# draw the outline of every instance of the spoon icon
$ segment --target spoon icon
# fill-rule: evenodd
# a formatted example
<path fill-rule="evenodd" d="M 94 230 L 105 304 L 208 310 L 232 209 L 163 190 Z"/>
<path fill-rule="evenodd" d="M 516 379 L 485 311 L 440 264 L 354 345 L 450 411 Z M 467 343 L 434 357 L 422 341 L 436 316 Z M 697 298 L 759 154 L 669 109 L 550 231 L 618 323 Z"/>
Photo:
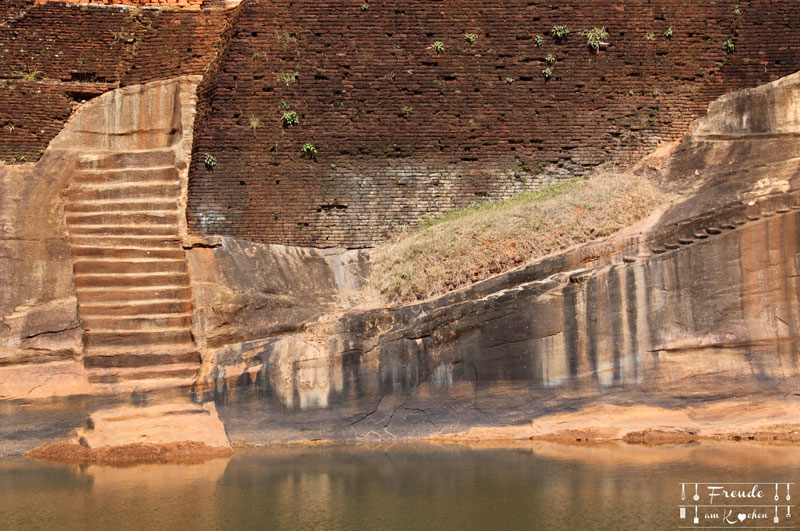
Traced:
<path fill-rule="evenodd" d="M 685 484 L 682 483 L 681 486 L 681 500 L 685 500 L 686 499 L 685 492 Z"/>
<path fill-rule="evenodd" d="M 775 487 L 775 493 L 774 500 L 777 501 L 779 500 L 778 491 L 778 485 L 776 482 Z"/>
<path fill-rule="evenodd" d="M 787 501 L 791 500 L 791 497 L 789 492 L 790 486 L 790 485 L 788 482 L 786 485 L 787 489 L 786 498 Z"/>
<path fill-rule="evenodd" d="M 694 502 L 695 501 L 698 501 L 700 498 L 698 494 L 698 485 L 696 482 L 695 487 L 695 493 L 693 497 Z"/>

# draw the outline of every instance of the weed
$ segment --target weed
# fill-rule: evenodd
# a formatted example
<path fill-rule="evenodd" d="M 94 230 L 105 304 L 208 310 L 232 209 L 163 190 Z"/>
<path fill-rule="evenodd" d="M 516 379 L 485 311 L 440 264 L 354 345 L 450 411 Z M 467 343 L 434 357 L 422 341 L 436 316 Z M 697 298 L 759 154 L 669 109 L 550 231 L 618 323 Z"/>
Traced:
<path fill-rule="evenodd" d="M 551 30 L 551 34 L 554 39 L 558 41 L 561 41 L 567 38 L 568 34 L 570 33 L 569 29 L 565 26 L 561 25 L 556 25 Z"/>
<path fill-rule="evenodd" d="M 38 154 L 41 156 L 45 154 L 46 148 L 45 149 L 44 147 L 39 149 Z"/>
<path fill-rule="evenodd" d="M 655 40 L 655 36 L 654 32 L 646 32 L 644 36 L 644 40 L 649 41 L 653 41 Z"/>
<path fill-rule="evenodd" d="M 366 3 L 362 3 L 360 7 L 362 11 L 365 11 L 369 9 L 369 5 Z"/>
<path fill-rule="evenodd" d="M 317 154 L 318 150 L 312 143 L 308 142 L 307 142 L 302 146 L 301 151 L 302 153 L 308 155 L 313 155 Z"/>
<path fill-rule="evenodd" d="M 671 39 L 673 35 L 673 28 L 671 25 L 664 33 L 664 37 L 668 39 Z"/>
<path fill-rule="evenodd" d="M 735 45 L 732 38 L 727 39 L 723 44 L 726 53 L 730 54 L 734 52 L 735 50 Z"/>
<path fill-rule="evenodd" d="M 14 132 L 16 127 L 15 124 L 11 123 L 7 125 L 6 124 L 6 129 L 11 133 L 13 133 Z"/>
<path fill-rule="evenodd" d="M 299 123 L 299 119 L 298 114 L 294 111 L 288 111 L 283 113 L 282 118 L 284 125 L 288 127 Z"/>
<path fill-rule="evenodd" d="M 298 72 L 282 72 L 277 75 L 277 81 L 284 83 L 288 86 L 290 85 L 298 79 Z"/>
<path fill-rule="evenodd" d="M 582 33 L 587 39 L 587 45 L 592 51 L 597 52 L 604 40 L 608 39 L 609 35 L 604 26 L 600 28 L 596 27 L 592 29 L 587 31 L 583 31 Z"/>
<path fill-rule="evenodd" d="M 549 80 L 551 78 L 552 74 L 552 72 L 550 68 L 544 68 L 546 69 L 542 70 L 542 74 L 545 79 L 545 80 Z"/>
<path fill-rule="evenodd" d="M 135 41 L 135 37 L 123 31 L 117 32 L 112 32 L 113 37 L 115 41 L 126 43 L 131 43 Z"/>
<path fill-rule="evenodd" d="M 204 163 L 205 167 L 209 170 L 213 170 L 217 163 L 217 159 L 212 155 L 206 152 L 204 155 Z"/>
<path fill-rule="evenodd" d="M 43 72 L 34 67 L 27 67 L 26 71 L 18 71 L 14 72 L 15 76 L 25 81 L 35 81 L 43 77 Z"/>
<path fill-rule="evenodd" d="M 413 108 L 412 106 L 407 105 L 402 107 L 402 113 L 408 115 L 406 114 L 410 114 L 412 112 Z"/>
<path fill-rule="evenodd" d="M 627 95 L 630 97 L 634 96 L 634 92 L 631 88 L 631 90 L 628 90 Z"/>
<path fill-rule="evenodd" d="M 654 97 L 658 97 L 660 95 L 660 91 L 658 89 L 654 89 L 652 92 L 652 96 Z"/>
<path fill-rule="evenodd" d="M 545 61 L 548 63 L 546 64 L 552 65 L 556 63 L 556 59 L 552 54 L 548 54 L 545 58 Z"/>
<path fill-rule="evenodd" d="M 261 57 L 261 53 L 259 52 L 254 52 L 253 55 L 253 59 L 254 61 L 259 59 Z"/>
<path fill-rule="evenodd" d="M 439 41 L 437 41 L 433 43 L 432 47 L 435 52 L 439 53 L 443 53 L 445 48 L 443 42 Z"/>
<path fill-rule="evenodd" d="M 257 128 L 261 125 L 261 121 L 260 118 L 256 117 L 255 115 L 251 115 L 249 118 L 249 124 L 253 131 L 254 135 L 255 135 Z"/>
<path fill-rule="evenodd" d="M 543 45 L 543 37 L 540 35 L 536 35 L 533 40 L 534 40 L 534 42 L 535 46 L 540 47 Z"/>
<path fill-rule="evenodd" d="M 511 84 L 515 82 L 515 79 L 511 77 L 507 77 L 503 80 L 508 84 Z"/>
<path fill-rule="evenodd" d="M 284 101 L 281 101 L 281 108 L 285 110 L 289 110 L 290 109 L 290 105 Z"/>
<path fill-rule="evenodd" d="M 472 33 L 466 33 L 464 36 L 465 41 L 469 43 L 473 43 L 477 40 L 478 36 Z"/>
<path fill-rule="evenodd" d="M 24 155 L 20 155 L 16 154 L 18 155 L 14 155 L 14 162 L 19 164 L 20 163 L 24 163 L 26 160 L 26 156 Z"/>
<path fill-rule="evenodd" d="M 406 71 L 407 74 L 412 75 L 414 74 L 414 70 L 412 69 L 410 69 Z"/>
<path fill-rule="evenodd" d="M 735 5 L 733 9 L 733 12 L 734 16 L 740 16 L 741 12 L 739 6 L 737 5 Z"/>

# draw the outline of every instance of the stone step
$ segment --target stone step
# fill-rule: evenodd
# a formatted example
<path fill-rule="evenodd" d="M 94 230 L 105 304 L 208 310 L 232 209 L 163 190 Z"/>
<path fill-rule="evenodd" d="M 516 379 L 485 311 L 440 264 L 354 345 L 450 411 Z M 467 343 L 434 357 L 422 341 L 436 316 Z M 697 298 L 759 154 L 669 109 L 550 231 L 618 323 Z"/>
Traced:
<path fill-rule="evenodd" d="M 111 186 L 105 186 L 89 187 L 85 186 L 71 189 L 67 196 L 68 202 L 85 201 L 93 201 L 123 199 L 136 199 L 151 198 L 155 199 L 164 198 L 174 198 L 179 196 L 181 192 L 180 184 L 176 183 L 150 182 L 143 183 L 127 183 Z"/>
<path fill-rule="evenodd" d="M 87 330 L 85 337 L 85 345 L 87 356 L 92 350 L 124 347 L 128 349 L 140 347 L 151 348 L 155 346 L 166 349 L 166 345 L 176 346 L 184 348 L 192 347 L 193 341 L 190 328 L 182 328 L 135 330 L 121 330 L 96 332 Z"/>
<path fill-rule="evenodd" d="M 132 350 L 108 350 L 104 353 L 85 353 L 84 364 L 88 369 L 101 368 L 124 367 L 142 367 L 190 363 L 199 365 L 201 360 L 199 352 L 195 349 L 188 349 L 183 345 L 171 345 L 159 345 L 157 350 L 153 349 L 148 350 L 142 349 L 138 351 Z"/>
<path fill-rule="evenodd" d="M 153 211 L 145 213 L 135 213 L 123 211 L 96 213 L 72 212 L 66 214 L 68 229 L 71 224 L 84 225 L 130 225 L 177 226 L 179 211 L 175 210 L 173 211 Z"/>
<path fill-rule="evenodd" d="M 80 314 L 85 320 L 93 316 L 103 317 L 116 316 L 134 316 L 152 314 L 175 314 L 192 313 L 192 303 L 190 299 L 181 299 L 177 297 L 171 298 L 157 299 L 153 298 L 123 302 L 118 298 L 107 301 L 93 301 L 80 304 Z M 77 298 L 81 300 L 80 293 Z M 183 292 L 189 292 L 186 288 Z"/>
<path fill-rule="evenodd" d="M 81 273 L 74 276 L 75 284 L 76 288 L 99 289 L 104 290 L 110 287 L 114 287 L 118 288 L 125 287 L 154 288 L 155 287 L 178 287 L 189 286 L 189 276 L 185 273 L 129 273 L 107 274 L 97 274 Z"/>
<path fill-rule="evenodd" d="M 134 260 L 130 259 L 120 260 L 98 259 L 77 259 L 74 264 L 74 272 L 76 275 L 89 274 L 126 274 L 149 273 L 186 273 L 186 263 L 184 260 L 168 259 L 150 259 Z"/>
<path fill-rule="evenodd" d="M 191 286 L 162 286 L 102 288 L 84 288 L 76 292 L 79 304 L 106 303 L 116 303 L 125 304 L 153 300 L 163 301 L 167 300 L 178 301 L 191 300 Z"/>
<path fill-rule="evenodd" d="M 178 211 L 177 199 L 164 199 L 158 198 L 132 201 L 128 199 L 122 200 L 107 200 L 99 201 L 95 200 L 87 201 L 76 201 L 68 203 L 65 208 L 66 212 L 102 213 L 115 212 L 129 212 L 133 213 L 137 212 L 166 211 Z"/>
<path fill-rule="evenodd" d="M 179 378 L 188 379 L 193 381 L 196 377 L 200 367 L 198 363 L 176 363 L 172 364 L 164 364 L 151 367 L 142 367 L 124 368 L 120 367 L 100 368 L 91 368 L 88 372 L 88 380 L 92 383 L 115 383 L 124 381 L 175 378 Z"/>
<path fill-rule="evenodd" d="M 107 169 L 101 170 L 86 170 L 77 172 L 73 179 L 73 184 L 81 185 L 84 184 L 106 184 L 139 182 L 158 181 L 179 183 L 179 177 L 178 170 L 173 166 L 163 166 L 161 167 L 135 168 Z"/>
<path fill-rule="evenodd" d="M 88 315 L 84 317 L 86 328 L 91 330 L 93 333 L 106 331 L 127 330 L 144 330 L 154 328 L 191 328 L 191 313 L 169 313 L 167 314 L 142 314 L 130 316 L 94 316 Z"/>
<path fill-rule="evenodd" d="M 177 225 L 141 225 L 123 224 L 119 225 L 87 224 L 80 224 L 70 223 L 68 227 L 71 240 L 73 240 L 77 237 L 94 237 L 92 245 L 100 241 L 96 239 L 109 236 L 120 237 L 159 237 L 152 240 L 161 242 L 167 240 L 177 244 L 178 242 L 178 230 Z M 110 246 L 124 246 L 117 243 Z"/>
<path fill-rule="evenodd" d="M 77 246 L 72 246 L 74 261 L 97 259 L 121 260 L 128 259 L 166 259 L 185 260 L 185 251 L 176 244 L 175 248 L 169 249 L 148 249 L 125 247 L 111 247 Z"/>
<path fill-rule="evenodd" d="M 156 149 L 154 150 L 130 151 L 121 153 L 116 151 L 100 152 L 85 154 L 79 157 L 77 162 L 79 170 L 121 169 L 124 168 L 155 168 L 175 165 L 175 152 L 171 149 Z"/>

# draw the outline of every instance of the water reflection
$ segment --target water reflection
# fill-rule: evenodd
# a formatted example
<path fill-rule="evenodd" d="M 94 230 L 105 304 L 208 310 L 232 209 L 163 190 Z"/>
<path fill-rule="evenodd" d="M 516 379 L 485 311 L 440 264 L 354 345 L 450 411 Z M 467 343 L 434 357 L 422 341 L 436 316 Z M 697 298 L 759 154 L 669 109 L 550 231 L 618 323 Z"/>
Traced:
<path fill-rule="evenodd" d="M 228 459 L 218 459 L 199 464 L 148 465 L 124 468 L 46 464 L 18 458 L 0 460 L 0 513 L 3 529 L 343 529 L 668 529 L 678 527 L 679 482 L 710 481 L 791 481 L 800 478 L 800 447 L 745 444 L 698 444 L 651 448 L 643 446 L 572 446 L 538 443 L 522 447 L 490 448 L 421 445 L 308 447 L 243 450 Z"/>

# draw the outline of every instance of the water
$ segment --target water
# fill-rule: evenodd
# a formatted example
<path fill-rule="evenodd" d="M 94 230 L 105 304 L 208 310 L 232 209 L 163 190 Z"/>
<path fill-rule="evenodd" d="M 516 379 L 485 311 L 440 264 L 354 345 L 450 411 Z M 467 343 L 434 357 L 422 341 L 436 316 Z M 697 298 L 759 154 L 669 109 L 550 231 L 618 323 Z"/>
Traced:
<path fill-rule="evenodd" d="M 449 445 L 336 446 L 240 450 L 231 459 L 218 459 L 199 464 L 168 464 L 121 467 L 63 465 L 37 462 L 20 457 L 0 459 L 0 529 L 39 529 L 96 530 L 314 529 L 347 530 L 366 529 L 427 529 L 658 530 L 692 526 L 691 520 L 679 520 L 679 504 L 690 503 L 695 481 L 761 482 L 771 504 L 775 481 L 788 482 L 800 478 L 800 447 L 748 444 L 696 444 L 654 447 L 638 446 L 573 446 L 539 443 L 511 448 L 486 448 Z M 687 502 L 681 502 L 681 482 L 689 482 Z M 800 524 L 800 517 L 782 520 L 783 526 Z M 774 525 L 770 508 L 768 526 Z"/>

